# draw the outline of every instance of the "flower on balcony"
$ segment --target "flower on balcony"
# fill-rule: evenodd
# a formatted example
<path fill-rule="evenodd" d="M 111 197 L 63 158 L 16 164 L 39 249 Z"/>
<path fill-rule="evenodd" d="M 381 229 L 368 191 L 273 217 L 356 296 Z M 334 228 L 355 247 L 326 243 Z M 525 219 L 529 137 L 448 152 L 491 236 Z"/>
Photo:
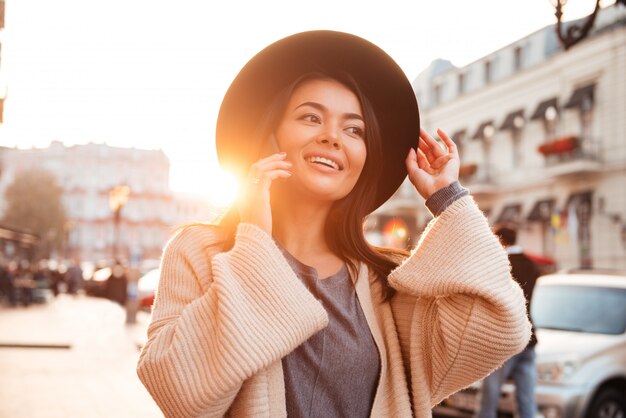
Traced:
<path fill-rule="evenodd" d="M 474 163 L 470 163 L 468 164 L 463 164 L 460 166 L 459 175 L 461 177 L 468 177 L 476 173 L 477 169 L 478 169 L 478 165 Z"/>
<path fill-rule="evenodd" d="M 539 146 L 538 148 L 538 152 L 544 155 L 552 155 L 573 152 L 578 146 L 578 138 L 572 135 L 554 139 Z"/>

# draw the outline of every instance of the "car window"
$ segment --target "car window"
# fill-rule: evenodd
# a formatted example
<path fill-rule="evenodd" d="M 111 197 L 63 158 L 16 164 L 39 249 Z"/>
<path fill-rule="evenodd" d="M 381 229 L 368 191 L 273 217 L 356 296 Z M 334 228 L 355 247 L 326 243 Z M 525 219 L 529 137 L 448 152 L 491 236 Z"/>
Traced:
<path fill-rule="evenodd" d="M 582 286 L 550 285 L 536 287 L 531 306 L 531 316 L 537 328 L 544 328 L 592 333 L 611 334 L 620 334 L 626 332 L 626 289 Z"/>

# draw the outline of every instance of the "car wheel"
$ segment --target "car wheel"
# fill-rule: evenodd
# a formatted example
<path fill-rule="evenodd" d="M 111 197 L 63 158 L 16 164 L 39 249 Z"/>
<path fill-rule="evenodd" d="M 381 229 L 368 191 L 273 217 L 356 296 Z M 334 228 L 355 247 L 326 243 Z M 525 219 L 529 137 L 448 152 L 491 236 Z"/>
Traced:
<path fill-rule="evenodd" d="M 603 390 L 597 395 L 592 404 L 587 418 L 626 418 L 626 397 L 619 390 L 612 388 L 608 388 Z"/>

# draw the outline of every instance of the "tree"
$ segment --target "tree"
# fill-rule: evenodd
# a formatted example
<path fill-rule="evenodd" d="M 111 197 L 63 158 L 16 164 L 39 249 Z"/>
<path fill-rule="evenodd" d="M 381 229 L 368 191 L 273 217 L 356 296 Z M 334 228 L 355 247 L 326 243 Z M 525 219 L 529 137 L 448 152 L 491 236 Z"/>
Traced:
<path fill-rule="evenodd" d="M 48 257 L 55 251 L 60 252 L 63 247 L 65 238 L 66 213 L 62 201 L 63 190 L 59 185 L 54 175 L 46 171 L 37 169 L 18 173 L 13 182 L 5 191 L 6 208 L 2 222 L 9 227 L 32 232 L 38 235 L 40 239 L 36 258 Z"/>

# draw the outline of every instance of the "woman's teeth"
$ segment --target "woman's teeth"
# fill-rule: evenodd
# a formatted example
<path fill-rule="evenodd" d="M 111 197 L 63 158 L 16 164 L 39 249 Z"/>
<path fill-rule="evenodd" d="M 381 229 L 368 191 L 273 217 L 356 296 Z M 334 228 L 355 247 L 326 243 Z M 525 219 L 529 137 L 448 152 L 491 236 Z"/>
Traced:
<path fill-rule="evenodd" d="M 316 163 L 320 163 L 326 165 L 335 169 L 335 170 L 339 170 L 339 167 L 337 163 L 329 159 L 323 157 L 315 156 L 307 159 L 309 162 Z"/>

